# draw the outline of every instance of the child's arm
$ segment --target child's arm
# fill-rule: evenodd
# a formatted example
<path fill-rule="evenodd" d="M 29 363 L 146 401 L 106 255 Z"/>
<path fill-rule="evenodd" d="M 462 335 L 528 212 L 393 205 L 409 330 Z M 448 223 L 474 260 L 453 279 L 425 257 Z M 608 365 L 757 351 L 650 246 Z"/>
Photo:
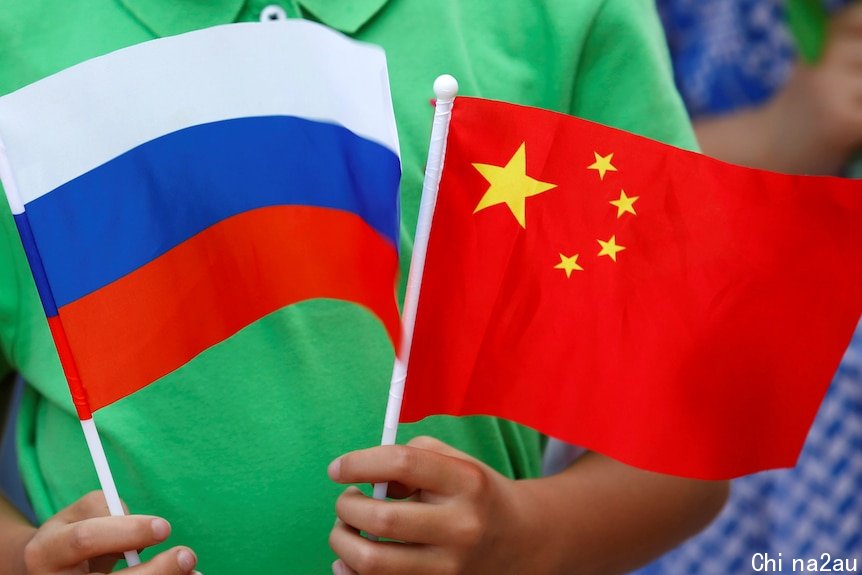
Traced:
<path fill-rule="evenodd" d="M 428 437 L 415 439 L 406 446 L 378 447 L 350 453 L 332 463 L 329 475 L 338 483 L 371 483 L 390 480 L 390 496 L 411 498 L 405 501 L 376 501 L 349 487 L 338 500 L 336 510 L 339 519 L 331 533 L 330 544 L 344 564 L 334 566 L 334 573 L 371 575 L 397 573 L 542 574 L 569 573 L 606 575 L 627 572 L 664 552 L 704 527 L 720 510 L 728 494 L 728 482 L 710 482 L 681 479 L 635 469 L 595 453 L 585 455 L 560 474 L 540 479 L 514 481 L 443 443 Z M 360 536 L 357 529 L 405 543 L 373 542 Z"/>

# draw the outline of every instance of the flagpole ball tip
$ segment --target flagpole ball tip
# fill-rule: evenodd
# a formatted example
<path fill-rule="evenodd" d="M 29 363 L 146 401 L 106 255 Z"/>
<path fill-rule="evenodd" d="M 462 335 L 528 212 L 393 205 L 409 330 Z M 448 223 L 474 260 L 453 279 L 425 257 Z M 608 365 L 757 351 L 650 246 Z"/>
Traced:
<path fill-rule="evenodd" d="M 433 85 L 433 88 L 435 95 L 438 100 L 453 100 L 457 94 L 459 86 L 457 80 L 452 76 L 448 74 L 438 76 Z"/>

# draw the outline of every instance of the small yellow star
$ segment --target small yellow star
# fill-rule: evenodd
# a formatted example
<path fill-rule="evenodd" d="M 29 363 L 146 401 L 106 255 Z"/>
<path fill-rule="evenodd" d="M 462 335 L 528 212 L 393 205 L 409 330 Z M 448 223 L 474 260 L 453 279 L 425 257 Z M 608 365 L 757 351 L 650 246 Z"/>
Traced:
<path fill-rule="evenodd" d="M 616 167 L 612 165 L 613 153 L 611 153 L 606 156 L 602 156 L 595 152 L 594 151 L 595 162 L 588 167 L 588 169 L 598 170 L 601 180 L 603 180 L 607 171 L 617 171 Z"/>
<path fill-rule="evenodd" d="M 580 254 L 576 254 L 570 257 L 567 257 L 560 253 L 560 263 L 554 266 L 554 269 L 561 269 L 565 271 L 567 278 L 570 278 L 572 271 L 583 271 L 583 268 L 576 262 Z"/>
<path fill-rule="evenodd" d="M 597 256 L 607 255 L 616 263 L 616 254 L 626 248 L 622 246 L 616 244 L 615 234 L 606 242 L 601 240 L 597 240 L 601 247 L 601 249 Z"/>
<path fill-rule="evenodd" d="M 637 215 L 633 207 L 634 203 L 639 199 L 639 196 L 627 197 L 624 190 L 621 189 L 619 199 L 610 201 L 609 203 L 617 207 L 617 217 L 620 218 L 625 213 L 630 213 L 634 215 Z"/>
<path fill-rule="evenodd" d="M 505 167 L 478 163 L 472 164 L 490 184 L 490 186 L 475 209 L 473 213 L 498 204 L 505 203 L 522 228 L 526 228 L 525 217 L 525 208 L 526 198 L 540 194 L 557 186 L 553 184 L 539 181 L 526 175 L 526 158 L 525 143 L 522 143 Z"/>

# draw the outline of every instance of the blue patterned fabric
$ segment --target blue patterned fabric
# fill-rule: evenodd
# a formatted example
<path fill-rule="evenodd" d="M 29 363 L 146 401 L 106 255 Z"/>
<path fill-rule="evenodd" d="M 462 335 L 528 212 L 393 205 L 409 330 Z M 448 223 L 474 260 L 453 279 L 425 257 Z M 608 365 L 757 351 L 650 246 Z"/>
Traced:
<path fill-rule="evenodd" d="M 751 559 L 755 553 L 768 553 L 771 558 L 783 557 L 783 572 L 793 572 L 792 558 L 819 559 L 824 552 L 833 558 L 857 559 L 862 571 L 862 328 L 860 324 L 815 420 L 798 463 L 794 469 L 760 473 L 734 481 L 730 501 L 716 520 L 704 532 L 640 571 L 637 575 L 732 575 L 774 571 L 756 571 Z M 764 101 L 784 84 L 795 57 L 793 43 L 784 20 L 784 8 L 782 0 L 658 0 L 670 43 L 678 84 L 692 116 L 720 113 Z M 830 12 L 847 4 L 848 0 L 823 0 Z"/>
<path fill-rule="evenodd" d="M 786 23 L 786 0 L 656 0 L 665 29 L 672 57 L 676 82 L 690 113 L 694 117 L 727 112 L 740 107 L 754 105 L 764 102 L 782 86 L 787 79 L 796 56 L 794 41 Z M 832 13 L 847 5 L 852 0 L 821 0 L 827 12 Z"/>
<path fill-rule="evenodd" d="M 795 57 L 794 43 L 785 22 L 786 17 L 783 0 L 658 0 L 657 4 L 664 24 L 673 61 L 677 85 L 692 116 L 721 113 L 743 106 L 761 103 L 774 93 L 786 81 Z"/>

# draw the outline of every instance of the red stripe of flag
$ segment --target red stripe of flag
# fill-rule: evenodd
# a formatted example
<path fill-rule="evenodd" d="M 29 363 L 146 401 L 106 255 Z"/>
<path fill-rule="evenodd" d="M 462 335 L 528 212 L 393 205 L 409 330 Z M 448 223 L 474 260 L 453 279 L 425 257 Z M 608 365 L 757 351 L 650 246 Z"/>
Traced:
<path fill-rule="evenodd" d="M 381 319 L 394 345 L 399 341 L 399 321 L 392 282 L 397 273 L 398 257 L 394 247 L 356 215 L 342 210 L 301 206 L 278 206 L 248 211 L 216 224 L 134 272 L 85 297 L 60 308 L 60 317 L 65 327 L 94 411 L 136 391 L 179 367 L 198 354 L 260 318 L 287 305 L 311 298 L 334 298 L 354 302 L 369 309 Z"/>

